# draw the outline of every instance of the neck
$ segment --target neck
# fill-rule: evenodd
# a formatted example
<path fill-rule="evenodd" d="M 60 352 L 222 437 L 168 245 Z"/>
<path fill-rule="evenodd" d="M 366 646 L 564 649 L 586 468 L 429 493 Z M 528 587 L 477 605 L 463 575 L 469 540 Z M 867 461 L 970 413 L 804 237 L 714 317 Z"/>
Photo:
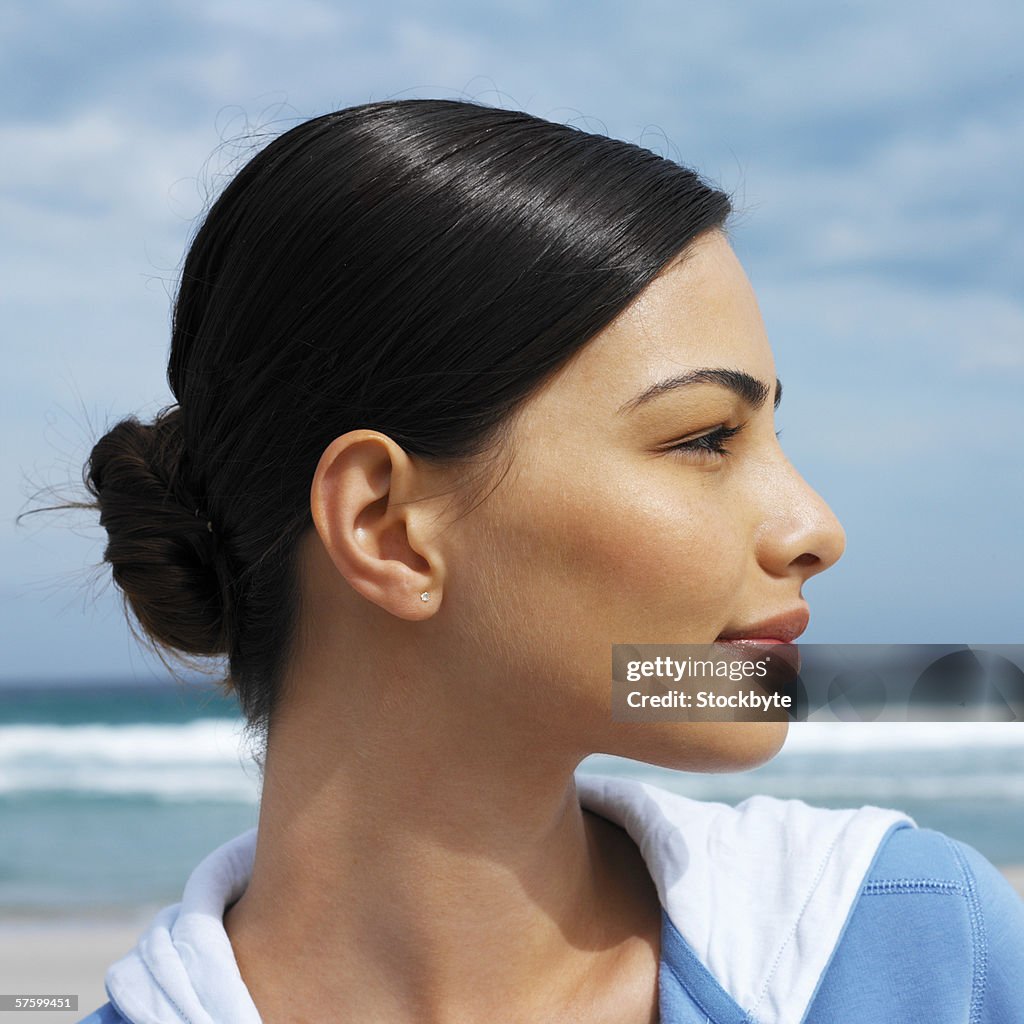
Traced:
<path fill-rule="evenodd" d="M 661 915 L 656 891 L 636 847 L 621 828 L 579 807 L 571 764 L 537 754 L 545 745 L 453 715 L 450 706 L 433 722 L 424 708 L 376 703 L 374 714 L 324 712 L 338 686 L 292 704 L 275 721 L 268 743 L 255 861 L 250 884 L 224 918 L 240 969 L 263 1019 L 272 1022 L 318 1016 L 324 1007 L 344 1007 L 346 1016 L 380 1021 L 486 1019 L 500 1006 L 505 1019 L 528 1019 L 573 1007 L 630 1006 L 624 1018 L 647 1022 L 657 1011 L 657 969 Z"/>

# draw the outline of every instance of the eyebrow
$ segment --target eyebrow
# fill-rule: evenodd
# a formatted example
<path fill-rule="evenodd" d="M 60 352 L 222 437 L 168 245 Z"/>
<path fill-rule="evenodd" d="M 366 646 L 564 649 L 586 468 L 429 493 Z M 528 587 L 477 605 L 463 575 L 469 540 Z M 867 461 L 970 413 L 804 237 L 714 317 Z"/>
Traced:
<path fill-rule="evenodd" d="M 639 406 L 665 394 L 687 386 L 704 383 L 711 383 L 727 388 L 755 410 L 760 409 L 770 394 L 770 388 L 765 382 L 741 370 L 722 368 L 703 367 L 653 384 L 618 408 L 617 414 L 629 413 Z M 782 382 L 777 378 L 775 382 L 774 408 L 778 408 L 782 395 Z"/>

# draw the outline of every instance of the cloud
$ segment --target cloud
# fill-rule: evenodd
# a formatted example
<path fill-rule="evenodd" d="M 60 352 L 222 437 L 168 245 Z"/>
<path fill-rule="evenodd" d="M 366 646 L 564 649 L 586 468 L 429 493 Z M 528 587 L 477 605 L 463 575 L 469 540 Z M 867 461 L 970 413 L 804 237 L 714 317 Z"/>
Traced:
<path fill-rule="evenodd" d="M 950 387 L 960 382 L 959 375 L 966 371 L 982 373 L 993 367 L 1019 366 L 1024 343 L 1024 301 L 993 290 L 969 287 L 943 290 L 907 285 L 898 279 L 887 280 L 871 275 L 846 274 L 800 282 L 792 279 L 784 284 L 767 282 L 758 287 L 759 301 L 773 335 L 785 345 L 797 338 L 800 349 L 819 348 L 827 341 L 830 361 L 874 361 L 899 368 L 927 365 L 932 372 L 948 375 Z"/>
<path fill-rule="evenodd" d="M 261 37 L 278 42 L 284 40 L 290 43 L 305 42 L 337 37 L 339 33 L 349 31 L 364 20 L 357 7 L 351 6 L 347 9 L 338 4 L 331 4 L 314 0 L 291 0 L 285 16 L 276 0 L 248 0 L 244 4 L 233 0 L 210 0 L 193 9 L 198 26 L 216 33 L 230 33 L 234 38 L 239 35 Z"/>

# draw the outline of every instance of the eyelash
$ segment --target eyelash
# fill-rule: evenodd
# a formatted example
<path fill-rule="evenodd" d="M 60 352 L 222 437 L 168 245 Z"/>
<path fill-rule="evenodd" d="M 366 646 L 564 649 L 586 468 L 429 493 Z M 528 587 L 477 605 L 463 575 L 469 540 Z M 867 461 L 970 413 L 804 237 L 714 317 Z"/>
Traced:
<path fill-rule="evenodd" d="M 695 454 L 702 457 L 715 458 L 725 457 L 732 454 L 731 448 L 726 447 L 725 443 L 740 433 L 747 426 L 745 422 L 735 427 L 731 427 L 723 425 L 708 433 L 692 439 L 669 446 L 666 450 L 682 452 L 685 456 Z M 776 437 L 781 436 L 781 430 L 776 432 Z"/>

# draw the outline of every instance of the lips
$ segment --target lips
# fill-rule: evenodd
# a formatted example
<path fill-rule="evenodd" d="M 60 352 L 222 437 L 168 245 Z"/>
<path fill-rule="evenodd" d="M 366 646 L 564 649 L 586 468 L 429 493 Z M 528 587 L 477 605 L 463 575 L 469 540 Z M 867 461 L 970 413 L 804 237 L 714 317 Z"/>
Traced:
<path fill-rule="evenodd" d="M 809 610 L 804 606 L 744 627 L 725 631 L 716 639 L 715 644 L 727 644 L 735 653 L 752 648 L 772 648 L 771 658 L 776 668 L 781 670 L 784 677 L 791 679 L 801 670 L 801 658 L 798 646 L 793 642 L 806 630 L 809 620 Z"/>

